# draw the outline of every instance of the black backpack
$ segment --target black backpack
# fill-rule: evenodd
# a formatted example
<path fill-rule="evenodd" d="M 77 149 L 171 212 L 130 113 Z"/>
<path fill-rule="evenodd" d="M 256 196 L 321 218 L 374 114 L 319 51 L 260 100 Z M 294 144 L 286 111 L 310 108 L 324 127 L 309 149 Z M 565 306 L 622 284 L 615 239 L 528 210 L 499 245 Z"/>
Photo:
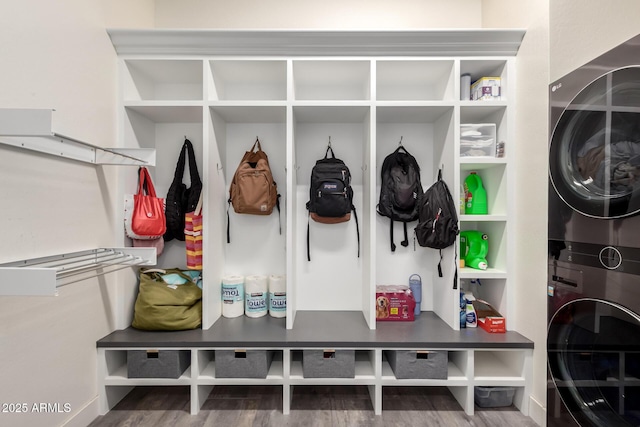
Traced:
<path fill-rule="evenodd" d="M 442 179 L 442 171 L 440 170 L 438 174 L 438 179 L 431 187 L 426 190 L 421 201 L 419 212 L 419 221 L 415 231 L 416 238 L 420 246 L 432 248 L 441 250 L 454 244 L 459 233 L 458 219 L 456 211 L 456 206 L 446 184 Z M 442 277 L 442 273 L 441 264 L 438 265 L 439 276 Z M 442 254 L 440 251 L 440 261 L 442 261 Z"/>
<path fill-rule="evenodd" d="M 420 203 L 423 193 L 420 177 L 420 169 L 415 158 L 401 145 L 396 150 L 384 159 L 381 171 L 381 186 L 379 202 L 377 208 L 379 214 L 390 218 L 390 234 L 391 252 L 395 251 L 396 247 L 393 235 L 393 221 L 399 221 L 403 223 L 404 231 L 404 239 L 401 243 L 403 247 L 408 247 L 407 222 L 418 221 Z"/>
<path fill-rule="evenodd" d="M 175 238 L 180 241 L 186 240 L 184 235 L 185 215 L 188 212 L 194 211 L 198 203 L 203 186 L 198 170 L 192 143 L 186 138 L 182 147 L 174 174 L 174 178 L 167 193 L 165 213 L 167 229 L 164 235 L 164 241 L 169 241 Z M 189 188 L 183 183 L 183 178 L 187 157 L 191 184 Z"/>
<path fill-rule="evenodd" d="M 355 218 L 358 243 L 358 258 L 360 254 L 360 241 L 358 220 L 356 210 L 353 204 L 353 190 L 351 186 L 351 175 L 349 169 L 343 161 L 335 157 L 330 142 L 324 158 L 317 161 L 312 170 L 310 188 L 310 198 L 306 205 L 310 218 L 317 222 L 331 224 L 346 222 L 350 220 L 352 210 Z M 310 227 L 308 223 L 307 236 L 307 255 L 310 262 Z M 328 158 L 329 151 L 331 151 L 332 157 Z"/>

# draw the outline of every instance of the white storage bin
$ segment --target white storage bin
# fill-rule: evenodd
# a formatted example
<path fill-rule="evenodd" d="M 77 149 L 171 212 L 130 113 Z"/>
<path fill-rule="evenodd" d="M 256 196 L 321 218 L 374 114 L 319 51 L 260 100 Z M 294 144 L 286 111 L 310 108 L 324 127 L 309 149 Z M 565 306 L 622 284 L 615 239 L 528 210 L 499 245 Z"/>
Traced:
<path fill-rule="evenodd" d="M 480 124 L 461 124 L 460 143 L 460 157 L 496 157 L 496 123 L 482 123 Z"/>

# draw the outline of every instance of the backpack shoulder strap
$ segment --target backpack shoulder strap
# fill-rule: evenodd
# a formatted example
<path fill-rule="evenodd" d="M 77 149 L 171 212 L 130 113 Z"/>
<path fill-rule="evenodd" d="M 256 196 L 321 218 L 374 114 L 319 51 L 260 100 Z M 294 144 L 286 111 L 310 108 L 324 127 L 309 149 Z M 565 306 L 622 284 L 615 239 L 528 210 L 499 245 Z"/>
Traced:
<path fill-rule="evenodd" d="M 358 245 L 358 259 L 360 256 L 360 241 L 359 224 L 356 209 L 354 205 L 352 205 L 352 211 L 353 211 L 356 224 L 357 239 Z"/>

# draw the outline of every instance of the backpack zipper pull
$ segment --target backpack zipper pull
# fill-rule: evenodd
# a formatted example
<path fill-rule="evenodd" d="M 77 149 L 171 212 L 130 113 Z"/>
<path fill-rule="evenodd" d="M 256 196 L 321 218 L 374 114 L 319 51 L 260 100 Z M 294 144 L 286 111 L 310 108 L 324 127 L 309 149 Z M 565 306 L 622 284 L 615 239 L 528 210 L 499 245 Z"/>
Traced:
<path fill-rule="evenodd" d="M 439 208 L 438 212 L 434 221 L 433 220 L 432 229 L 432 233 L 434 233 L 435 232 L 436 224 L 440 217 L 442 210 L 442 208 Z"/>

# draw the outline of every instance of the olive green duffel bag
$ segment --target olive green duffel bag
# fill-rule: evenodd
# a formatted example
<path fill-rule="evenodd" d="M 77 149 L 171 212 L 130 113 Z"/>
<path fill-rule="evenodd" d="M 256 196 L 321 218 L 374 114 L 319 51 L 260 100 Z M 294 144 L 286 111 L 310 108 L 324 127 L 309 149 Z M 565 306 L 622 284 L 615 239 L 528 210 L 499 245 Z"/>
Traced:
<path fill-rule="evenodd" d="M 197 286 L 200 271 L 184 271 L 177 269 L 148 269 L 139 271 L 139 290 L 134 309 L 134 318 L 132 324 L 134 328 L 145 330 L 165 330 L 169 331 L 194 329 L 200 326 L 202 321 L 202 290 Z"/>

